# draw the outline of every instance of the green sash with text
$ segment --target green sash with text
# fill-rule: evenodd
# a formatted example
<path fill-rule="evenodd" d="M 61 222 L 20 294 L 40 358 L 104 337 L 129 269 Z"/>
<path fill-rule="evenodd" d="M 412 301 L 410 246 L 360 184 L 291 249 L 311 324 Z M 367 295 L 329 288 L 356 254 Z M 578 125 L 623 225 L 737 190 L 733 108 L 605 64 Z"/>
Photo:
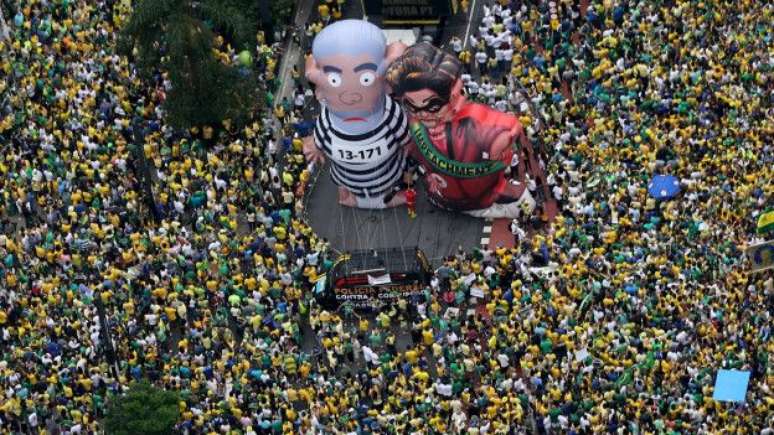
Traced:
<path fill-rule="evenodd" d="M 440 152 L 433 145 L 429 137 L 426 127 L 420 123 L 416 122 L 410 125 L 410 131 L 420 152 L 424 157 L 438 172 L 457 178 L 476 178 L 494 174 L 505 169 L 505 165 L 502 161 L 496 160 L 488 160 L 476 163 L 462 162 L 451 159 Z"/>

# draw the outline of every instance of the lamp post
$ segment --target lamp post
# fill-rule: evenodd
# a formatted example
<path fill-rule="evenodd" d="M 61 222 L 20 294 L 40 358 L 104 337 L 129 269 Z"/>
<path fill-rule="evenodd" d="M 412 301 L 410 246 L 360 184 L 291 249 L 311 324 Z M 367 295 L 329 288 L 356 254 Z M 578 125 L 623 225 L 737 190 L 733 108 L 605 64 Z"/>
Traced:
<path fill-rule="evenodd" d="M 95 295 L 94 301 L 97 311 L 100 324 L 100 333 L 102 336 L 102 343 L 104 343 L 104 348 L 107 361 L 114 372 L 113 374 L 116 379 L 118 379 L 120 373 L 118 367 L 114 344 L 113 340 L 109 332 L 107 318 L 105 314 L 105 309 L 100 295 Z"/>
<path fill-rule="evenodd" d="M 4 9 L 3 4 L 0 4 L 0 40 L 8 40 L 10 36 L 8 27 L 7 22 L 5 19 L 4 13 Z"/>
<path fill-rule="evenodd" d="M 154 220 L 156 223 L 160 222 L 161 217 L 154 198 L 152 187 L 152 182 L 150 172 L 143 148 L 144 140 L 144 135 L 141 131 L 139 122 L 135 122 L 133 127 L 134 143 L 132 149 L 135 171 L 135 175 L 141 184 L 144 198 L 148 207 L 149 207 Z"/>

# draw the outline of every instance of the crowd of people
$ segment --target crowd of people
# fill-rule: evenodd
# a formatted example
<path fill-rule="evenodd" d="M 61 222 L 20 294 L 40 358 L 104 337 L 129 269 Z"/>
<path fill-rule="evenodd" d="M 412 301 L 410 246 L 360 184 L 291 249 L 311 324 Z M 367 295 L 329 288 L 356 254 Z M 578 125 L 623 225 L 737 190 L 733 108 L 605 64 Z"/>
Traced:
<path fill-rule="evenodd" d="M 567 433 L 702 433 L 771 431 L 774 375 L 770 358 L 774 284 L 771 271 L 749 275 L 743 248 L 757 239 L 754 217 L 774 204 L 771 22 L 774 9 L 768 1 L 604 0 L 582 5 L 572 1 L 487 0 L 485 17 L 471 41 L 453 41 L 451 48 L 471 65 L 466 91 L 506 110 L 518 112 L 533 137 L 552 151 L 547 169 L 563 210 L 547 230 L 521 239 L 515 248 L 460 251 L 443 260 L 421 298 L 384 307 L 375 318 L 349 311 L 327 312 L 313 301 L 311 288 L 335 259 L 334 247 L 315 235 L 304 217 L 303 190 L 311 175 L 301 152 L 300 108 L 312 98 L 300 81 L 293 98 L 267 102 L 268 109 L 247 126 L 177 132 L 164 123 L 164 85 L 143 83 L 128 60 L 115 53 L 115 34 L 131 13 L 131 2 L 23 1 L 9 21 L 11 39 L 0 41 L 0 221 L 0 430 L 7 433 L 95 433 L 110 401 L 138 379 L 181 393 L 179 430 L 191 433 L 520 433 L 536 430 Z M 715 374 L 721 367 L 751 371 L 749 390 L 744 403 L 725 403 L 712 399 Z M 683 192 L 671 201 L 658 201 L 648 195 L 648 182 L 657 172 L 678 176 Z M 257 70 L 267 82 L 277 76 L 280 50 L 259 42 Z M 151 206 L 142 172 L 146 163 L 153 176 Z M 134 149 L 138 132 L 145 144 Z"/>
<path fill-rule="evenodd" d="M 346 0 L 318 0 L 317 10 L 319 17 L 319 21 L 324 24 L 328 24 L 334 21 L 341 19 L 343 16 L 343 10 Z"/>

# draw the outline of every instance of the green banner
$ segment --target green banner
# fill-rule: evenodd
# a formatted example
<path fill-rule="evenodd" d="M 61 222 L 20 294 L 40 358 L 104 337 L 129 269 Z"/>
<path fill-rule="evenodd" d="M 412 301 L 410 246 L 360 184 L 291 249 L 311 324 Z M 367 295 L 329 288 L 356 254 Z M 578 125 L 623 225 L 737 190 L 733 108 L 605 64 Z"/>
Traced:
<path fill-rule="evenodd" d="M 425 158 L 438 172 L 457 178 L 476 178 L 494 174 L 505 169 L 505 165 L 502 161 L 496 160 L 489 160 L 477 163 L 461 162 L 453 160 L 442 154 L 433 146 L 428 135 L 427 130 L 422 124 L 414 122 L 410 126 L 410 131 L 420 152 Z M 446 139 L 450 141 L 451 137 Z"/>

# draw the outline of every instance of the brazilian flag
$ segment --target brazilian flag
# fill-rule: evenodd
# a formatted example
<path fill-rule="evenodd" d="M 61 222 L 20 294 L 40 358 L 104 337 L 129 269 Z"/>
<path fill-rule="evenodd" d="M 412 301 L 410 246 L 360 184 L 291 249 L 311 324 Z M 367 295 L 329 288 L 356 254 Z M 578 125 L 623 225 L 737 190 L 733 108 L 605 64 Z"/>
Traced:
<path fill-rule="evenodd" d="M 774 230 L 774 209 L 770 209 L 758 216 L 757 229 L 757 233 L 763 233 Z"/>

